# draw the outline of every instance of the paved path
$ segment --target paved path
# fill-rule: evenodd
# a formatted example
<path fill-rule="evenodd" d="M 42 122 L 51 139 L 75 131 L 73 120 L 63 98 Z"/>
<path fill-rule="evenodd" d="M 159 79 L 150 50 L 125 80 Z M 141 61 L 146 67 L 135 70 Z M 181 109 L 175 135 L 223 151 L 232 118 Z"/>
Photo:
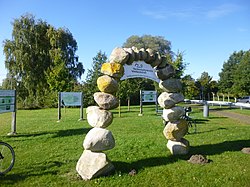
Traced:
<path fill-rule="evenodd" d="M 209 111 L 217 115 L 226 117 L 231 118 L 238 121 L 248 124 L 250 124 L 250 116 L 240 114 L 231 112 L 224 111 L 218 110 L 211 110 Z"/>

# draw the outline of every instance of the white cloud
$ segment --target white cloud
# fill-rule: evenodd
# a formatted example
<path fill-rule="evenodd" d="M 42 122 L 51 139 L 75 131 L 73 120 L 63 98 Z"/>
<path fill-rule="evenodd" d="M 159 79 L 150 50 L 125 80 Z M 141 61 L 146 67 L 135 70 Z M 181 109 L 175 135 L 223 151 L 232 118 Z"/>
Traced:
<path fill-rule="evenodd" d="M 168 18 L 167 14 L 165 12 L 159 11 L 143 11 L 142 14 L 153 18 L 156 19 L 164 19 Z"/>
<path fill-rule="evenodd" d="M 210 19 L 215 19 L 221 17 L 223 17 L 238 11 L 242 9 L 241 8 L 239 5 L 233 4 L 222 4 L 222 5 L 212 8 L 214 9 L 208 10 L 209 11 L 205 12 L 205 16 Z"/>
<path fill-rule="evenodd" d="M 142 11 L 142 14 L 153 18 L 154 19 L 165 19 L 174 18 L 181 19 L 185 19 L 189 18 L 193 16 L 192 10 L 188 10 L 187 8 L 187 10 L 183 9 L 184 10 L 174 10 L 176 11 L 170 10 L 160 10 L 156 11 L 152 10 L 149 11 L 149 10 Z"/>
<path fill-rule="evenodd" d="M 228 4 L 222 4 L 217 6 L 209 7 L 204 6 L 206 5 L 200 6 L 178 7 L 179 8 L 169 7 L 165 8 L 164 6 L 158 7 L 160 6 L 154 7 L 150 7 L 150 11 L 149 9 L 147 9 L 141 12 L 142 14 L 150 17 L 154 19 L 170 19 L 174 18 L 182 20 L 187 20 L 187 19 L 191 20 L 210 19 L 214 19 L 222 17 L 227 16 L 236 12 L 240 11 L 244 9 L 244 7 L 236 4 L 232 4 L 226 3 Z"/>
<path fill-rule="evenodd" d="M 237 31 L 240 32 L 248 32 L 248 29 L 244 28 L 237 28 Z"/>

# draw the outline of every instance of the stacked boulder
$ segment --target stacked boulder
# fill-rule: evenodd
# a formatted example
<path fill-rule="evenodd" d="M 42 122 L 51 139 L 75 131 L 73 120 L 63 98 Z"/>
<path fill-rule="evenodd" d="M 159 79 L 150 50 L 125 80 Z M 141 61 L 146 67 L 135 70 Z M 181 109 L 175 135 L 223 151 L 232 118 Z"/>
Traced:
<path fill-rule="evenodd" d="M 94 99 L 98 106 L 89 106 L 86 111 L 88 124 L 93 127 L 87 134 L 83 143 L 84 150 L 80 158 L 77 163 L 76 168 L 77 171 L 83 180 L 88 180 L 96 177 L 105 175 L 114 170 L 114 166 L 103 151 L 112 149 L 115 145 L 115 140 L 112 134 L 112 132 L 106 129 L 113 122 L 113 115 L 109 110 L 116 108 L 119 104 L 118 100 L 114 95 L 118 89 L 118 82 L 124 73 L 124 69 L 123 65 L 126 64 L 130 65 L 135 61 L 143 61 L 149 64 L 154 68 L 155 68 L 157 77 L 161 80 L 160 87 L 165 91 L 159 96 L 158 100 L 159 104 L 164 108 L 163 116 L 165 121 L 168 122 L 164 130 L 164 134 L 169 141 L 168 146 L 173 154 L 177 154 L 175 146 L 187 147 L 187 140 L 182 138 L 187 131 L 185 122 L 179 119 L 184 113 L 184 109 L 174 105 L 176 104 L 184 99 L 182 94 L 178 93 L 181 89 L 181 85 L 180 80 L 172 78 L 174 76 L 175 72 L 173 67 L 167 63 L 167 59 L 151 49 L 124 48 L 117 47 L 112 52 L 109 59 L 109 62 L 103 64 L 101 68 L 101 73 L 104 74 L 97 79 L 97 85 L 100 92 L 94 93 Z"/>
<path fill-rule="evenodd" d="M 97 79 L 97 84 L 100 92 L 94 93 L 94 99 L 98 106 L 90 106 L 86 109 L 87 117 L 88 124 L 93 127 L 87 134 L 84 140 L 83 145 L 84 149 L 83 153 L 77 163 L 76 168 L 77 171 L 83 180 L 88 180 L 100 176 L 106 175 L 114 170 L 114 166 L 103 151 L 109 150 L 115 147 L 115 140 L 112 134 L 112 132 L 106 129 L 113 121 L 113 114 L 109 110 L 116 108 L 119 104 L 118 99 L 113 95 L 118 89 L 118 83 L 116 79 L 119 79 L 123 74 L 124 70 L 122 65 L 117 63 L 105 63 L 102 67 L 101 71 L 104 75 Z"/>
<path fill-rule="evenodd" d="M 189 141 L 183 138 L 188 132 L 188 126 L 187 122 L 183 117 L 185 114 L 185 109 L 180 106 L 176 106 L 176 104 L 184 100 L 184 96 L 180 93 L 182 89 L 182 85 L 180 79 L 173 78 L 175 74 L 174 68 L 170 64 L 164 68 L 156 70 L 156 73 L 159 79 L 160 79 L 159 86 L 164 92 L 159 95 L 158 100 L 159 105 L 163 108 L 163 115 L 162 115 L 165 126 L 163 132 L 164 136 L 168 139 L 167 147 L 173 155 L 178 155 L 187 154 L 189 149 Z"/>

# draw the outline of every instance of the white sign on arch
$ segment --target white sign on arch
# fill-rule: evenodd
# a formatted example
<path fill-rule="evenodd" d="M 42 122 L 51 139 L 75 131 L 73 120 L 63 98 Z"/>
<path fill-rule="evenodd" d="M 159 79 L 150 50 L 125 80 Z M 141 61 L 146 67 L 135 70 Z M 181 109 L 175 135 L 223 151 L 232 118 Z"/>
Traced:
<path fill-rule="evenodd" d="M 149 64 L 148 64 L 143 61 L 136 61 L 129 65 L 125 64 L 124 67 L 124 74 L 122 78 L 119 80 L 123 80 L 131 78 L 145 78 L 150 79 L 159 83 L 160 81 L 156 75 L 155 73 L 155 69 Z"/>

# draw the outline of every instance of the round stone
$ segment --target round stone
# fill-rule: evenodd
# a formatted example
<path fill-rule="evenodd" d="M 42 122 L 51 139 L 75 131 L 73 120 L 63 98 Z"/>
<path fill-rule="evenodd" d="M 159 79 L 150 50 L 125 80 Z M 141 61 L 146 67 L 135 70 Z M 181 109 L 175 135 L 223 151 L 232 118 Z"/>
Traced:
<path fill-rule="evenodd" d="M 101 73 L 103 73 L 103 74 L 111 76 L 111 77 L 120 78 L 122 77 L 124 73 L 124 69 L 123 65 L 116 63 L 103 63 L 101 69 Z"/>
<path fill-rule="evenodd" d="M 94 93 L 94 99 L 96 103 L 97 103 L 100 108 L 107 110 L 109 110 L 117 108 L 119 104 L 119 102 L 117 98 L 111 94 L 101 92 L 98 92 Z"/>
<path fill-rule="evenodd" d="M 100 77 L 97 80 L 97 84 L 98 88 L 101 92 L 110 93 L 115 93 L 118 89 L 118 85 L 117 81 L 113 78 L 107 75 L 104 75 Z"/>
<path fill-rule="evenodd" d="M 182 139 L 180 138 L 183 138 L 188 132 L 188 125 L 186 120 L 182 119 L 179 120 L 174 122 L 168 122 L 163 131 L 164 136 L 169 140 L 178 141 Z"/>
<path fill-rule="evenodd" d="M 114 49 L 112 50 L 114 51 L 112 51 L 109 59 L 111 63 L 118 63 L 124 65 L 127 61 L 129 59 L 129 55 L 123 48 L 117 47 Z"/>
<path fill-rule="evenodd" d="M 172 92 L 173 94 L 173 92 L 177 93 L 175 92 L 180 92 L 182 89 L 182 85 L 180 79 L 175 79 L 171 78 L 173 79 L 167 79 L 163 81 L 162 80 L 159 82 L 159 86 L 163 91 L 168 92 Z"/>

